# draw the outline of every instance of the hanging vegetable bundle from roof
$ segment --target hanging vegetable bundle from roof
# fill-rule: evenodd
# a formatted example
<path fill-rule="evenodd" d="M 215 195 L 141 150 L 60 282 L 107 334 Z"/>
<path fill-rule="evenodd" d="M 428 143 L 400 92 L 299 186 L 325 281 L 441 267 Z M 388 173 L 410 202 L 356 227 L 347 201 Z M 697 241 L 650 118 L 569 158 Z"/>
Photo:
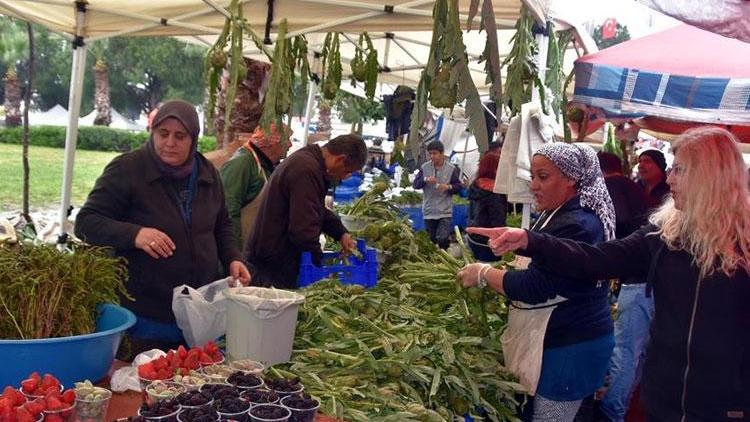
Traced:
<path fill-rule="evenodd" d="M 377 51 L 374 47 L 368 32 L 361 33 L 355 50 L 355 55 L 349 64 L 352 72 L 351 79 L 352 86 L 356 86 L 356 82 L 363 82 L 365 85 L 365 91 L 367 98 L 372 99 L 374 96 L 380 67 L 378 62 Z"/>

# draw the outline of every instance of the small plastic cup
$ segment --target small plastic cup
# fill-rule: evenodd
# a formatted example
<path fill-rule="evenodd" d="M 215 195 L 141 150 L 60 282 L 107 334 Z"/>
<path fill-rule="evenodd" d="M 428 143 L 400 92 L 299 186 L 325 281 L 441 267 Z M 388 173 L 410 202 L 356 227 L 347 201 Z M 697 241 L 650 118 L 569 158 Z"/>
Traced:
<path fill-rule="evenodd" d="M 182 404 L 179 399 L 179 396 L 177 399 L 180 404 L 181 409 L 191 409 L 200 408 L 206 406 L 210 406 L 212 405 L 214 400 L 212 398 L 208 401 L 199 405 L 190 405 Z"/>
<path fill-rule="evenodd" d="M 214 408 L 209 405 L 192 407 L 183 407 L 177 415 L 177 422 L 192 422 L 193 418 L 186 417 L 189 413 L 189 411 L 193 409 L 206 407 L 208 410 L 212 411 L 212 414 L 215 415 L 214 421 L 219 421 L 219 414 Z"/>
<path fill-rule="evenodd" d="M 238 389 L 242 392 L 250 390 L 255 390 L 264 387 L 264 382 L 262 378 L 258 377 L 257 377 L 260 382 L 260 383 L 256 385 L 250 386 L 235 384 L 230 382 L 230 384 Z"/>
<path fill-rule="evenodd" d="M 154 381 L 146 387 L 144 391 L 146 395 L 146 403 L 150 405 L 154 403 L 173 398 L 187 391 L 183 385 L 176 383 L 172 382 Z M 161 393 L 157 393 L 153 391 L 153 387 L 156 382 L 162 383 L 167 386 L 174 389 L 171 391 L 166 391 Z"/>
<path fill-rule="evenodd" d="M 314 407 L 305 409 L 297 408 L 288 404 L 288 402 L 292 399 L 299 397 L 299 396 L 290 395 L 285 397 L 280 400 L 280 404 L 290 410 L 295 421 L 296 422 L 312 422 L 314 421 L 320 407 L 320 403 L 317 399 L 312 399 L 316 404 Z"/>
<path fill-rule="evenodd" d="M 291 416 L 291 411 L 288 409 L 282 406 L 274 404 L 265 404 L 252 407 L 249 412 L 249 422 L 284 422 L 288 421 Z M 261 412 L 270 409 L 283 409 L 277 412 L 284 415 L 279 417 L 271 418 L 263 416 Z"/>
<path fill-rule="evenodd" d="M 147 417 L 142 415 L 139 407 L 137 414 L 145 419 L 149 421 L 156 422 L 177 422 L 177 417 L 181 409 L 178 409 L 168 415 L 160 416 Z"/>
<path fill-rule="evenodd" d="M 184 378 L 180 376 L 175 376 L 173 379 L 176 383 L 184 387 L 186 391 L 199 390 L 201 386 L 209 382 L 209 380 L 201 373 L 195 373 L 189 376 L 192 381 L 190 382 L 185 382 Z"/>
<path fill-rule="evenodd" d="M 88 422 L 104 422 L 110 400 L 112 396 L 112 392 L 106 388 L 100 387 L 94 387 L 96 398 L 87 399 L 76 395 L 76 410 L 77 416 L 80 420 Z"/>
<path fill-rule="evenodd" d="M 77 420 L 76 411 L 76 407 L 75 402 L 74 404 L 66 408 L 54 411 L 50 410 L 46 410 L 43 412 L 44 416 L 44 419 L 56 419 L 63 422 L 72 422 Z"/>
<path fill-rule="evenodd" d="M 300 384 L 298 389 L 294 391 L 283 391 L 272 389 L 270 389 L 279 395 L 280 399 L 291 395 L 299 395 L 303 393 L 304 391 L 304 385 Z"/>
<path fill-rule="evenodd" d="M 249 418 L 248 413 L 251 407 L 250 403 L 245 402 L 247 406 L 245 409 L 240 412 L 232 413 L 228 413 L 222 412 L 217 409 L 217 411 L 221 420 L 226 421 L 233 420 L 239 422 L 247 422 Z"/>
<path fill-rule="evenodd" d="M 38 398 L 44 398 L 46 394 L 36 395 L 30 394 L 23 391 L 23 389 L 19 387 L 18 390 L 26 397 L 27 401 L 32 401 Z M 61 394 L 64 390 L 64 386 L 61 384 L 59 387 Z"/>
<path fill-rule="evenodd" d="M 227 377 L 232 374 L 236 370 L 227 365 L 219 364 L 214 364 L 216 365 L 205 366 L 200 369 L 200 372 L 207 378 L 208 382 L 213 383 L 227 383 Z"/>
<path fill-rule="evenodd" d="M 233 369 L 258 376 L 262 374 L 266 367 L 261 363 L 253 360 L 247 359 L 232 361 L 229 365 Z"/>
<path fill-rule="evenodd" d="M 214 362 L 204 364 L 202 363 L 199 365 L 202 367 L 206 367 L 216 365 L 221 365 L 225 363 L 226 361 L 226 357 L 222 355 L 222 356 L 221 360 Z"/>
<path fill-rule="evenodd" d="M 265 389 L 259 389 L 255 390 L 250 390 L 243 392 L 240 398 L 249 402 L 253 406 L 267 404 L 278 404 L 280 399 L 277 393 L 273 391 Z M 255 401 L 251 399 L 250 395 L 255 395 L 258 393 L 265 393 L 264 395 L 269 401 Z"/>

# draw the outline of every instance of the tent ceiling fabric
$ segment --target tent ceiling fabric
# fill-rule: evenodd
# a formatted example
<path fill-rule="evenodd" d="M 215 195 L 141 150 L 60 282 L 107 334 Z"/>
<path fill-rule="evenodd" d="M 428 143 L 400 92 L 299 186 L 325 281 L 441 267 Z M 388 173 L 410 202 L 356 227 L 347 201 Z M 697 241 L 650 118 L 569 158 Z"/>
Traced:
<path fill-rule="evenodd" d="M 734 38 L 750 43 L 750 2 L 746 0 L 639 0 L 645 5 L 664 14 L 675 18 L 692 25 L 727 37 Z"/>
<path fill-rule="evenodd" d="M 163 36 L 216 34 L 222 29 L 225 17 L 212 6 L 227 7 L 229 0 L 170 0 L 166 1 L 148 0 L 88 0 L 84 36 L 98 38 L 117 35 L 156 35 Z M 306 31 L 317 26 L 340 22 L 332 29 L 351 32 L 418 31 L 432 30 L 432 0 L 275 0 L 273 4 L 274 26 L 284 17 L 288 19 L 290 31 Z M 37 23 L 58 32 L 74 35 L 76 3 L 72 0 L 0 0 L 0 14 L 12 16 Z M 493 5 L 499 28 L 509 28 L 513 26 L 520 10 L 522 0 L 494 0 Z M 267 14 L 267 2 L 258 0 L 242 0 L 245 18 L 258 33 L 262 33 L 265 26 Z M 546 0 L 524 0 L 539 10 L 546 10 Z M 465 14 L 469 11 L 470 0 L 459 0 L 461 14 Z M 388 14 L 385 10 L 386 6 L 393 6 L 393 12 Z M 478 16 L 473 25 L 478 28 L 479 20 Z"/>

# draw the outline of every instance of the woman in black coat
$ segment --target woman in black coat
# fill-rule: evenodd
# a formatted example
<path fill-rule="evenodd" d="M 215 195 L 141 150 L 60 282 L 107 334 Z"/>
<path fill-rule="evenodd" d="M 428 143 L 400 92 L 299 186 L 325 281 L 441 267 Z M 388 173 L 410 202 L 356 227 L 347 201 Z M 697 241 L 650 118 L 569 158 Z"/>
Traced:
<path fill-rule="evenodd" d="M 675 159 L 668 181 L 673 196 L 650 217 L 650 224 L 624 239 L 593 245 L 510 228 L 467 230 L 489 236 L 494 254 L 520 249 L 551 274 L 578 278 L 644 276 L 655 297 L 655 312 L 642 380 L 642 395 L 650 421 L 737 421 L 750 419 L 750 278 L 750 195 L 747 171 L 733 135 L 722 129 L 705 127 L 687 131 L 674 143 Z"/>

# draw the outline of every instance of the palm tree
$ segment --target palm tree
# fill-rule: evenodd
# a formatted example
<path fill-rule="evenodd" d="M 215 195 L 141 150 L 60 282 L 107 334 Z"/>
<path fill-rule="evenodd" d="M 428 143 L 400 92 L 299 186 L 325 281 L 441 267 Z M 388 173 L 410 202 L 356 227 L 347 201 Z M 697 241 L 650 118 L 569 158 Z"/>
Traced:
<path fill-rule="evenodd" d="M 27 37 L 19 23 L 9 18 L 0 19 L 0 55 L 3 61 L 7 66 L 7 70 L 3 80 L 5 83 L 5 95 L 4 104 L 6 115 L 6 127 L 16 127 L 21 125 L 21 87 L 17 72 L 17 66 L 23 58 L 27 43 Z"/>
<path fill-rule="evenodd" d="M 21 90 L 18 79 L 18 76 L 14 65 L 10 65 L 4 78 L 5 86 L 5 97 L 4 106 L 6 115 L 5 120 L 6 127 L 15 127 L 20 126 L 22 122 L 21 119 L 20 104 L 21 100 Z"/>
<path fill-rule="evenodd" d="M 99 56 L 96 60 L 94 67 L 95 91 L 95 100 L 96 116 L 94 120 L 94 125 L 109 126 L 111 123 L 111 106 L 109 88 L 108 67 L 103 57 Z"/>

